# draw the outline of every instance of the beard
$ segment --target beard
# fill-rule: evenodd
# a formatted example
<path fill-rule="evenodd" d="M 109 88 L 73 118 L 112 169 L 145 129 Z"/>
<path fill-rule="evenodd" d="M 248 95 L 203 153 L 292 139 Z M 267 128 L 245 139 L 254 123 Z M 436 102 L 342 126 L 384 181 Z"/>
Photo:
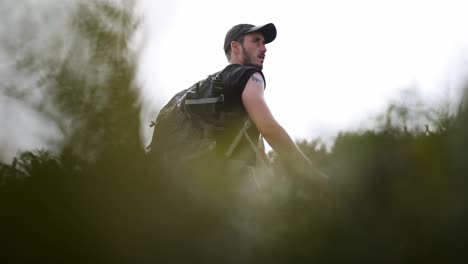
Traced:
<path fill-rule="evenodd" d="M 261 64 L 254 64 L 252 61 L 250 54 L 245 50 L 243 46 L 242 47 L 242 53 L 243 65 L 256 67 L 257 69 L 261 70 L 263 69 L 263 65 Z"/>

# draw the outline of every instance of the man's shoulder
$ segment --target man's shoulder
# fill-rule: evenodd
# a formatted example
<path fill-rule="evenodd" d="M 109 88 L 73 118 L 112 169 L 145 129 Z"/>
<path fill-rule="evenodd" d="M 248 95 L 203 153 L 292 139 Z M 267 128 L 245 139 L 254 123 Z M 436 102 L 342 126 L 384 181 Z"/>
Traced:
<path fill-rule="evenodd" d="M 229 64 L 221 71 L 224 72 L 228 72 L 237 71 L 241 72 L 250 71 L 256 71 L 261 72 L 261 70 L 253 66 L 250 66 L 238 64 Z"/>
<path fill-rule="evenodd" d="M 228 64 L 221 72 L 223 78 L 226 78 L 231 80 L 235 80 L 247 78 L 250 78 L 250 76 L 257 72 L 261 74 L 263 78 L 263 74 L 261 70 L 255 67 L 237 64 Z"/>

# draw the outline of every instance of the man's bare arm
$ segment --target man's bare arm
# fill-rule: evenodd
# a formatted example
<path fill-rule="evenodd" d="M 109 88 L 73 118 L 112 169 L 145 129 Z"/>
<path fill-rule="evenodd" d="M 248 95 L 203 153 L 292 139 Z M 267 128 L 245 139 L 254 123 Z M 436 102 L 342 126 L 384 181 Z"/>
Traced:
<path fill-rule="evenodd" d="M 321 180 L 328 179 L 328 176 L 316 169 L 306 155 L 302 152 L 282 126 L 278 123 L 272 114 L 264 98 L 264 84 L 263 77 L 258 73 L 256 73 L 251 76 L 246 85 L 242 94 L 242 101 L 251 119 L 255 124 L 259 131 L 274 150 L 279 154 L 280 158 L 293 168 L 297 173 L 306 174 L 311 172 L 315 175 L 319 175 Z"/>
<path fill-rule="evenodd" d="M 242 101 L 250 117 L 255 124 L 259 131 L 274 150 L 284 159 L 297 159 L 310 162 L 306 156 L 300 150 L 286 131 L 276 120 L 272 114 L 264 98 L 264 84 L 263 77 L 258 73 L 254 73 L 247 83 L 242 94 Z"/>

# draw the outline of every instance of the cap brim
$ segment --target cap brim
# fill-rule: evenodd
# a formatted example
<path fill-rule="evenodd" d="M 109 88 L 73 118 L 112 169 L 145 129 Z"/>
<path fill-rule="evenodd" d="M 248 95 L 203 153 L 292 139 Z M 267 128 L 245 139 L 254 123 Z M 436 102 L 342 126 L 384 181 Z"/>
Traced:
<path fill-rule="evenodd" d="M 262 32 L 264 36 L 265 40 L 265 43 L 269 43 L 273 41 L 276 37 L 277 33 L 275 25 L 273 23 L 269 23 L 264 25 L 254 27 L 245 32 L 245 33 Z"/>

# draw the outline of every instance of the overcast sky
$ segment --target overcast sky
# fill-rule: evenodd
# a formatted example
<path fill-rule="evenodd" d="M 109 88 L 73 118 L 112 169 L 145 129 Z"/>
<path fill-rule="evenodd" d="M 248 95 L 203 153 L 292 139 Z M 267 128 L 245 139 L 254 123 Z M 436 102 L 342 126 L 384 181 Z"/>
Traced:
<path fill-rule="evenodd" d="M 195 1 L 187 0 L 159 1 L 142 0 L 139 8 L 145 18 L 143 35 L 146 45 L 141 54 L 139 81 L 145 93 L 146 106 L 143 120 L 152 116 L 173 94 L 225 66 L 227 62 L 222 49 L 225 34 L 234 24 L 247 23 L 258 25 L 272 22 L 276 25 L 278 33 L 276 40 L 267 46 L 267 55 L 264 66 L 267 85 L 266 97 L 276 118 L 295 139 L 321 137 L 325 139 L 332 137 L 340 130 L 355 128 L 363 124 L 382 111 L 390 100 L 399 98 L 400 90 L 418 86 L 421 96 L 431 103 L 446 97 L 453 98 L 462 80 L 462 74 L 467 72 L 468 30 L 468 1 L 442 0 L 438 1 L 408 0 L 363 0 L 291 1 L 243 0 L 234 1 L 204 0 Z M 148 138 L 149 129 L 142 133 Z"/>

